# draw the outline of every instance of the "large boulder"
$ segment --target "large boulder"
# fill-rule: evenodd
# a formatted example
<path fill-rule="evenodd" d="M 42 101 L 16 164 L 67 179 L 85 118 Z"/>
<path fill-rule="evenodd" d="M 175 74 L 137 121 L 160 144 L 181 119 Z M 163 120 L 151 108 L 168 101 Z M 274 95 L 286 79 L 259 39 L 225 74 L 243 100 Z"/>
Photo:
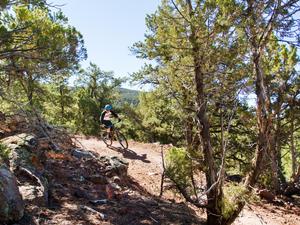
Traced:
<path fill-rule="evenodd" d="M 25 202 L 28 203 L 34 204 L 40 206 L 47 206 L 48 204 L 48 191 L 49 191 L 47 179 L 37 173 L 36 171 L 27 169 L 22 167 L 21 166 L 17 172 L 17 176 L 20 183 L 19 188 L 21 194 Z"/>
<path fill-rule="evenodd" d="M 1 166 L 0 169 L 0 220 L 0 224 L 6 223 L 12 221 L 16 221 L 22 218 L 24 214 L 24 203 L 18 188 L 16 179 L 14 175 L 5 166 Z"/>
<path fill-rule="evenodd" d="M 22 196 L 25 202 L 29 202 L 41 206 L 46 206 L 48 203 L 48 184 L 47 179 L 43 177 L 44 169 L 35 150 L 37 144 L 37 140 L 34 136 L 30 134 L 22 133 L 2 139 L 1 142 L 7 146 L 10 150 L 9 165 L 11 170 L 16 175 L 19 182 L 19 188 Z"/>
<path fill-rule="evenodd" d="M 11 152 L 10 155 L 9 159 L 10 158 L 9 162 L 10 168 L 12 171 L 16 171 L 19 166 L 28 168 L 29 167 L 33 167 L 31 161 L 33 155 L 34 155 L 31 150 L 33 149 L 37 142 L 34 136 L 30 135 L 31 134 L 21 133 L 23 134 L 19 134 L 2 139 L 1 142 L 9 148 Z"/>

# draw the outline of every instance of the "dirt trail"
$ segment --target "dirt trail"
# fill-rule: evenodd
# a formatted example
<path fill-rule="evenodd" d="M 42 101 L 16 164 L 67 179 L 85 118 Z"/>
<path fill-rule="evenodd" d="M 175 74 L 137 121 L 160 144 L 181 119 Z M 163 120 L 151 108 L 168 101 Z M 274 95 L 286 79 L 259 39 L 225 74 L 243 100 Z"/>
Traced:
<path fill-rule="evenodd" d="M 124 158 L 129 164 L 128 174 L 141 186 L 154 196 L 158 196 L 160 192 L 160 186 L 162 169 L 161 152 L 161 146 L 157 144 L 149 144 L 133 142 L 129 142 L 129 149 L 125 150 L 121 150 L 118 146 L 107 148 L 104 143 L 98 139 L 94 138 L 78 137 L 78 139 L 83 146 L 84 149 L 96 152 L 103 156 L 116 156 Z M 300 210 L 296 207 L 290 207 L 290 208 L 271 205 L 266 203 L 259 206 L 246 206 L 233 225 L 284 225 L 300 225 Z M 205 218 L 205 214 L 199 210 L 196 210 L 196 214 L 202 218 Z M 163 196 L 166 199 L 172 199 L 173 196 L 169 194 Z"/>
<path fill-rule="evenodd" d="M 162 169 L 161 153 L 161 149 L 160 145 L 154 144 L 146 144 L 129 141 L 129 148 L 123 151 L 118 145 L 114 143 L 112 147 L 108 148 L 106 146 L 103 142 L 96 138 L 82 138 L 78 137 L 78 139 L 81 143 L 83 145 L 84 149 L 96 152 L 102 156 L 117 156 L 125 159 L 129 163 L 128 174 L 133 178 L 144 188 L 153 195 L 159 195 L 160 191 L 160 184 Z"/>

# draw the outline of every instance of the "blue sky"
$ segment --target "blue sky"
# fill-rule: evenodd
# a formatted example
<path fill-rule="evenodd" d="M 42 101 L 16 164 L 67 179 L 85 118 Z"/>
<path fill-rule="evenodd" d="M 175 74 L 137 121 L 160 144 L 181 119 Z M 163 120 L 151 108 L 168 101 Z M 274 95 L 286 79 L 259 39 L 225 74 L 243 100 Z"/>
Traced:
<path fill-rule="evenodd" d="M 135 57 L 128 49 L 135 42 L 143 40 L 146 29 L 145 22 L 146 15 L 154 12 L 157 8 L 160 1 L 156 0 L 84 0 L 50 0 L 47 2 L 57 5 L 64 5 L 60 7 L 65 15 L 69 18 L 69 23 L 82 33 L 88 53 L 88 59 L 82 63 L 83 67 L 87 67 L 90 61 L 98 65 L 103 71 L 114 71 L 116 76 L 123 77 L 133 72 L 138 71 L 143 64 L 143 62 Z M 136 90 L 137 87 L 130 87 Z M 123 87 L 129 87 L 127 84 Z"/>

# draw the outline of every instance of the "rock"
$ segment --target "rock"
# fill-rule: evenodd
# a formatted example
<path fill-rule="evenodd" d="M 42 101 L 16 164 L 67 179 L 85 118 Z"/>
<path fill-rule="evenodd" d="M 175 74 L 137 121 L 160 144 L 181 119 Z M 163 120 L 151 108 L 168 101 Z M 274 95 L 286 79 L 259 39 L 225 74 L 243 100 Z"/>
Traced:
<path fill-rule="evenodd" d="M 51 149 L 56 152 L 61 152 L 62 151 L 60 147 L 55 143 L 51 142 L 49 142 L 49 145 L 50 149 Z"/>
<path fill-rule="evenodd" d="M 12 221 L 16 221 L 22 218 L 24 214 L 24 203 L 21 195 L 18 188 L 16 179 L 14 175 L 12 174 L 10 170 L 3 166 L 1 166 L 0 169 L 0 220 L 0 224 L 5 223 Z"/>
<path fill-rule="evenodd" d="M 46 206 L 48 203 L 48 183 L 46 179 L 42 176 L 41 171 L 43 171 L 43 166 L 36 155 L 31 151 L 33 147 L 37 145 L 37 142 L 34 136 L 26 133 L 8 137 L 2 140 L 5 145 L 11 150 L 9 160 L 9 164 L 10 168 L 15 174 L 17 176 L 20 183 L 20 191 L 23 198 L 26 202 L 34 203 L 34 204 L 42 206 Z"/>
<path fill-rule="evenodd" d="M 121 191 L 120 190 L 122 189 L 118 184 L 111 182 L 113 183 L 108 184 L 115 190 Z"/>
<path fill-rule="evenodd" d="M 121 187 L 118 185 L 114 183 L 108 183 L 110 184 L 106 185 L 105 189 L 107 197 L 108 200 L 115 199 L 120 199 L 121 197 L 120 190 L 121 192 Z"/>
<path fill-rule="evenodd" d="M 24 147 L 28 149 L 31 149 L 37 145 L 37 139 L 33 135 L 25 133 L 20 133 L 22 134 L 13 135 L 15 136 L 10 136 L 1 140 L 3 144 L 7 145 L 8 146 L 12 144 L 14 144 L 20 147 Z"/>
<path fill-rule="evenodd" d="M 36 155 L 32 153 L 32 149 L 37 145 L 37 141 L 35 137 L 34 136 L 30 134 L 29 134 L 24 133 L 20 134 L 8 137 L 1 140 L 2 143 L 7 146 L 8 149 L 10 149 L 9 162 L 10 169 L 15 172 L 18 168 L 20 166 L 22 167 L 34 169 L 34 165 L 32 165 L 32 157 Z"/>
<path fill-rule="evenodd" d="M 99 217 L 100 219 L 105 220 L 106 220 L 107 215 L 106 217 L 106 215 L 95 210 L 87 206 L 81 205 L 80 204 L 80 209 L 84 211 L 89 212 Z"/>
<path fill-rule="evenodd" d="M 30 203 L 40 206 L 47 206 L 48 204 L 48 183 L 47 179 L 42 176 L 41 176 L 34 171 L 21 167 L 20 167 L 17 173 L 20 178 L 19 180 L 22 180 L 21 184 L 19 188 L 24 201 Z"/>
<path fill-rule="evenodd" d="M 23 185 L 25 186 L 20 186 L 19 189 L 23 199 L 27 202 L 30 203 L 40 206 L 47 206 L 48 204 L 47 198 L 45 196 L 43 188 L 41 186 L 27 185 Z"/>
<path fill-rule="evenodd" d="M 15 115 L 5 118 L 8 120 L 6 120 L 9 126 L 15 128 L 22 126 L 22 124 L 26 123 L 26 121 L 25 117 L 24 117 L 20 115 L 15 114 Z M 12 131 L 14 131 L 13 128 Z"/>
<path fill-rule="evenodd" d="M 266 189 L 263 189 L 258 191 L 258 195 L 263 199 L 267 200 L 268 202 L 272 202 L 274 201 L 276 196 L 270 191 Z"/>
<path fill-rule="evenodd" d="M 112 177 L 112 182 L 117 184 L 120 185 L 121 184 L 121 180 L 119 176 L 116 176 Z"/>
<path fill-rule="evenodd" d="M 108 202 L 108 200 L 106 199 L 101 199 L 97 200 L 90 200 L 90 204 L 91 203 L 94 205 L 101 205 L 109 203 Z"/>
<path fill-rule="evenodd" d="M 39 138 L 38 141 L 38 149 L 39 151 L 43 150 L 47 150 L 51 149 L 50 146 L 50 142 L 48 138 Z"/>
<path fill-rule="evenodd" d="M 115 175 L 117 175 L 121 177 L 127 176 L 128 164 L 128 163 L 122 160 L 117 157 L 111 157 L 109 161 L 109 162 L 111 166 L 107 166 L 105 171 L 107 176 L 112 177 Z"/>
<path fill-rule="evenodd" d="M 88 200 L 92 199 L 92 197 L 86 190 L 81 188 L 77 188 L 77 189 L 73 191 L 72 195 L 76 197 L 77 198 L 88 199 Z"/>
<path fill-rule="evenodd" d="M 71 155 L 79 159 L 85 158 L 86 159 L 90 158 L 94 158 L 93 154 L 89 152 L 79 149 L 74 149 L 71 154 L 73 154 Z"/>
<path fill-rule="evenodd" d="M 112 185 L 108 184 L 107 186 L 106 184 L 106 189 L 105 189 L 107 196 L 108 199 L 110 200 L 114 198 L 115 196 L 115 191 L 116 191 L 114 187 Z"/>
<path fill-rule="evenodd" d="M 12 150 L 10 155 L 9 166 L 10 164 L 10 169 L 15 172 L 20 167 L 24 167 L 33 169 L 33 166 L 31 162 L 31 159 L 33 155 L 27 150 L 18 146 L 14 146 L 10 145 L 8 147 Z"/>
<path fill-rule="evenodd" d="M 87 180 L 95 184 L 99 184 L 103 185 L 108 184 L 107 178 L 101 175 L 96 174 L 98 175 L 93 175 L 85 177 Z"/>

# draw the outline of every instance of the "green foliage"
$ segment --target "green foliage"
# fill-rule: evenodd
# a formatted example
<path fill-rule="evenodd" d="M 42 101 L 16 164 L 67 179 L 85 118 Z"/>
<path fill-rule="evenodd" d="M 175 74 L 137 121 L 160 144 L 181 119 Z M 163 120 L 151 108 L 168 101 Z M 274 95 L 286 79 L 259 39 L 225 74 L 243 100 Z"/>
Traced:
<path fill-rule="evenodd" d="M 122 96 L 122 91 L 120 94 L 121 97 L 119 101 L 124 103 L 120 105 L 121 111 L 125 114 L 124 119 L 126 120 L 122 120 L 123 124 L 126 125 L 123 131 L 128 137 L 132 137 L 134 140 L 146 142 L 158 142 L 166 144 L 169 143 L 175 144 L 180 144 L 182 141 L 181 118 L 180 114 L 176 108 L 176 102 L 168 97 L 162 95 L 160 90 L 156 90 L 151 92 L 140 92 L 138 100 L 139 104 L 136 106 L 133 104 L 129 104 Z"/>
<path fill-rule="evenodd" d="M 9 158 L 10 151 L 8 147 L 7 149 L 7 146 L 3 145 L 5 144 L 0 143 L 0 161 L 7 161 Z"/>
<path fill-rule="evenodd" d="M 120 95 L 120 99 L 116 104 L 120 107 L 124 104 L 128 104 L 134 106 L 132 107 L 136 107 L 139 103 L 139 97 L 140 91 L 132 90 L 124 88 L 120 88 L 119 91 Z"/>
<path fill-rule="evenodd" d="M 249 47 L 254 43 L 259 43 L 263 45 L 261 55 L 262 62 L 260 64 L 263 80 L 262 82 L 271 104 L 265 109 L 269 115 L 273 125 L 270 137 L 276 139 L 270 150 L 276 152 L 278 164 L 281 171 L 280 159 L 282 151 L 290 142 L 290 136 L 291 124 L 299 124 L 299 118 L 294 116 L 300 109 L 296 107 L 299 97 L 299 73 L 295 69 L 298 62 L 295 48 L 284 45 L 280 45 L 274 33 L 263 32 L 269 17 L 265 17 L 260 21 L 255 20 L 261 16 L 260 8 L 268 8 L 268 13 L 274 12 L 273 3 L 267 4 L 262 1 L 255 1 L 249 5 L 245 2 L 229 1 L 191 1 L 192 7 L 185 1 L 180 0 L 173 2 L 166 0 L 161 3 L 157 11 L 146 18 L 147 31 L 145 40 L 134 44 L 132 51 L 140 58 L 149 59 L 151 64 L 144 66 L 141 71 L 133 74 L 133 81 L 143 84 L 151 83 L 157 89 L 146 97 L 141 98 L 139 109 L 140 118 L 143 126 L 152 134 L 154 140 L 165 140 L 164 134 L 174 134 L 182 140 L 184 131 L 190 131 L 192 137 L 197 137 L 197 132 L 201 134 L 201 125 L 199 107 L 204 107 L 202 112 L 209 126 L 211 145 L 215 155 L 215 164 L 220 165 L 220 158 L 222 146 L 225 139 L 227 151 L 227 167 L 230 171 L 245 173 L 249 171 L 258 141 L 258 116 L 253 108 L 247 107 L 243 97 L 256 92 L 259 83 L 255 78 L 254 64 L 249 57 L 253 53 Z M 161 121 L 168 121 L 167 125 L 172 123 L 172 113 L 178 116 L 176 121 L 177 127 L 172 131 Z M 261 184 L 268 185 L 273 178 L 269 174 L 261 177 Z M 293 11 L 294 7 L 285 5 L 290 8 L 276 14 L 276 20 L 281 16 Z M 164 100 L 168 98 L 167 112 L 160 110 Z M 202 142 L 198 141 L 193 147 L 197 150 L 201 150 L 201 146 L 206 140 Z M 270 21 L 274 29 L 290 28 L 285 24 L 281 27 L 277 27 Z M 192 126 L 186 126 L 188 121 L 192 121 Z M 269 38 L 262 42 L 265 36 L 270 34 Z M 248 12 L 247 7 L 254 9 Z M 292 16 L 286 20 L 292 20 Z"/>
<path fill-rule="evenodd" d="M 246 188 L 244 186 L 232 183 L 228 183 L 223 187 L 224 194 L 223 198 L 221 202 L 222 206 L 221 205 L 222 212 L 222 216 L 226 219 L 227 219 L 232 216 L 232 215 L 236 210 L 239 206 L 239 205 L 244 203 L 248 197 L 248 192 Z"/>
<path fill-rule="evenodd" d="M 174 147 L 168 150 L 166 157 L 166 175 L 171 178 L 173 182 L 174 182 L 182 188 L 186 189 L 187 188 L 191 186 L 191 174 L 192 170 L 191 163 L 190 159 L 188 158 L 186 150 L 182 148 L 176 148 Z"/>
<path fill-rule="evenodd" d="M 67 20 L 61 12 L 57 13 L 52 13 L 46 6 L 42 4 L 45 1 L 30 1 L 30 4 L 23 3 L 5 11 L 1 16 L 0 23 L 1 30 L 0 35 L 1 47 L 0 80 L 1 96 L 10 103 L 12 102 L 14 107 L 28 105 L 43 111 L 43 103 L 47 97 L 46 94 L 45 83 L 68 78 L 71 71 L 77 69 L 79 61 L 86 57 L 86 51 L 83 45 L 83 40 L 81 35 L 75 28 L 68 25 Z M 42 7 L 29 7 L 34 3 Z"/>
<path fill-rule="evenodd" d="M 85 134 L 93 135 L 97 135 L 99 131 L 100 120 L 100 115 L 103 109 L 106 104 L 112 104 L 115 111 L 116 107 L 114 103 L 115 103 L 119 97 L 119 87 L 123 80 L 115 78 L 113 72 L 109 72 L 103 71 L 95 64 L 91 63 L 89 68 L 85 71 L 81 71 L 78 78 L 76 82 L 76 88 L 77 110 L 75 117 L 75 122 L 77 130 Z"/>
<path fill-rule="evenodd" d="M 165 144 L 169 143 L 178 144 L 182 141 L 181 118 L 181 112 L 176 109 L 177 105 L 175 101 L 167 96 L 162 96 L 161 90 L 157 89 L 156 91 L 150 92 L 141 93 L 139 99 L 139 104 L 136 111 L 139 114 L 141 126 L 144 129 L 141 131 L 147 131 L 147 133 L 143 132 L 140 132 L 140 139 L 147 141 L 151 140 L 154 141 L 158 141 Z"/>
<path fill-rule="evenodd" d="M 98 102 L 94 99 L 90 98 L 90 96 L 83 90 L 79 92 L 78 97 L 78 113 L 76 116 L 76 125 L 77 129 L 85 134 L 97 134 L 97 133 L 99 129 L 100 107 Z"/>
<path fill-rule="evenodd" d="M 51 84 L 43 86 L 46 92 L 47 99 L 44 99 L 43 103 L 44 113 L 46 117 L 47 121 L 48 121 L 52 124 L 59 125 L 64 125 L 73 130 L 75 130 L 74 122 L 76 113 L 78 111 L 76 107 L 76 102 L 75 93 L 65 80 L 62 80 L 58 82 L 54 82 Z"/>

